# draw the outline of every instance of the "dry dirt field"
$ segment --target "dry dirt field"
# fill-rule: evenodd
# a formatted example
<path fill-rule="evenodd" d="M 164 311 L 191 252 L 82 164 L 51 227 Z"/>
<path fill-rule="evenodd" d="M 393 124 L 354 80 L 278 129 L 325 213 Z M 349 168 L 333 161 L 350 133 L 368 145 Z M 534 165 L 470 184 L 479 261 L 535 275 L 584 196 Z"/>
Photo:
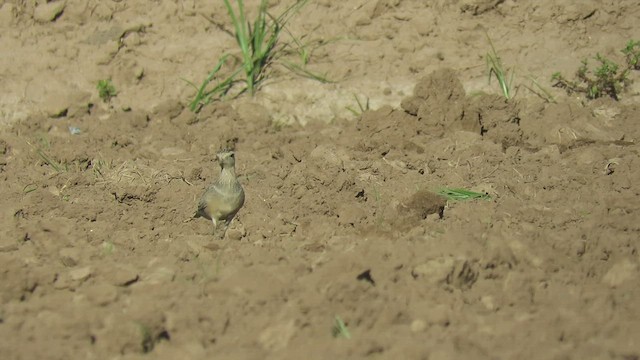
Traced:
<path fill-rule="evenodd" d="M 551 86 L 550 77 L 556 70 L 572 76 L 582 59 L 600 53 L 618 61 L 626 41 L 640 38 L 638 0 L 539 1 L 501 0 L 312 0 L 290 21 L 288 29 L 312 50 L 307 68 L 334 81 L 326 84 L 296 75 L 275 63 L 256 95 L 213 102 L 196 114 L 187 108 L 195 92 L 183 79 L 200 83 L 223 53 L 238 54 L 230 21 L 222 0 L 5 0 L 0 3 L 0 182 L 2 189 L 0 220 L 0 352 L 2 359 L 602 359 L 640 360 L 640 147 L 640 71 L 629 74 L 634 82 L 617 102 L 606 97 L 592 101 Z M 215 151 L 233 145 L 247 199 L 223 241 L 213 238 L 209 221 L 191 218 L 202 190 L 219 174 Z M 488 84 L 485 56 L 490 49 L 487 31 L 506 66 L 514 68 L 517 94 L 506 102 L 495 82 Z M 487 192 L 491 200 L 447 201 L 430 193 L 448 186 Z M 98 96 L 97 81 L 111 78 L 118 95 L 105 103 Z M 533 76 L 557 99 L 553 104 L 527 88 Z M 352 337 L 333 337 L 335 317 L 342 318 Z M 269 11 L 278 15 L 291 1 L 269 1 Z M 369 100 L 369 110 L 361 112 L 355 99 Z M 252 15 L 258 1 L 246 1 Z"/>

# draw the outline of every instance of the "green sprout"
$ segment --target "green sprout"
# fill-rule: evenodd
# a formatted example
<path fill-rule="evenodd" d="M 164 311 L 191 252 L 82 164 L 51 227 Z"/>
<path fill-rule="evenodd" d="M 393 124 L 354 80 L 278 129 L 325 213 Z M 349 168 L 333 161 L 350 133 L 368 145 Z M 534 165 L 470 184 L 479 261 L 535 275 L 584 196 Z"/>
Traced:
<path fill-rule="evenodd" d="M 509 75 L 510 69 L 505 69 L 501 59 L 497 53 L 493 43 L 488 34 L 486 34 L 488 40 L 491 48 L 491 51 L 486 54 L 486 59 L 489 83 L 491 82 L 492 75 L 495 76 L 500 86 L 501 91 L 506 100 L 512 99 L 512 88 L 514 75 L 514 71 Z"/>
<path fill-rule="evenodd" d="M 343 321 L 339 316 L 335 316 L 334 320 L 334 324 L 332 328 L 332 333 L 333 337 L 342 337 L 346 339 L 350 339 L 351 335 L 346 325 Z"/>
<path fill-rule="evenodd" d="M 357 104 L 358 108 L 359 109 L 356 109 L 350 106 L 348 106 L 345 108 L 356 116 L 361 116 L 364 112 L 369 110 L 370 108 L 369 98 L 367 97 L 365 102 L 361 101 L 356 94 L 352 94 Z"/>
<path fill-rule="evenodd" d="M 98 91 L 99 96 L 104 102 L 108 102 L 111 98 L 116 96 L 117 92 L 110 79 L 106 79 L 102 80 L 99 80 L 97 85 L 96 87 Z"/>
<path fill-rule="evenodd" d="M 628 66 L 632 69 L 636 70 L 640 70 L 640 40 L 635 41 L 633 40 L 629 40 L 625 48 L 620 51 L 625 55 Z"/>

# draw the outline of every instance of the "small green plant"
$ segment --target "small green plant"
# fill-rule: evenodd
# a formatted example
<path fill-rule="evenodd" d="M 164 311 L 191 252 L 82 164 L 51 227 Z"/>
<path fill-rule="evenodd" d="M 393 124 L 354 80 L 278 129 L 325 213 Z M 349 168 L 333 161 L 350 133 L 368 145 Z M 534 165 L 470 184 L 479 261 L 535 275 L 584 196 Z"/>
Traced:
<path fill-rule="evenodd" d="M 43 162 L 53 168 L 56 172 L 60 173 L 68 171 L 68 165 L 61 162 L 57 161 L 46 152 L 51 149 L 51 145 L 48 138 L 43 135 L 38 137 L 34 144 L 27 142 L 28 145 L 30 145 Z"/>
<path fill-rule="evenodd" d="M 554 97 L 549 90 L 542 86 L 534 77 L 530 75 L 528 77 L 531 82 L 531 85 L 524 85 L 524 87 L 547 102 L 552 103 L 557 103 Z"/>
<path fill-rule="evenodd" d="M 298 56 L 300 63 L 298 64 L 288 61 L 282 59 L 282 64 L 289 70 L 299 75 L 324 83 L 331 83 L 332 81 L 327 78 L 326 74 L 322 75 L 310 71 L 305 67 L 310 62 L 313 51 L 327 44 L 340 40 L 340 38 L 336 38 L 326 41 L 322 39 L 317 39 L 304 42 L 303 41 L 304 36 L 297 38 L 289 31 L 286 28 L 285 30 L 293 42 L 285 44 L 285 50 L 282 52 L 288 54 L 292 53 Z"/>
<path fill-rule="evenodd" d="M 214 68 L 203 82 L 200 87 L 187 80 L 184 80 L 197 90 L 196 95 L 190 105 L 190 109 L 195 112 L 201 105 L 209 103 L 214 96 L 224 96 L 235 82 L 234 77 L 241 72 L 241 68 L 237 69 L 230 75 L 223 80 L 218 82 L 213 88 L 209 89 L 209 84 L 217 78 L 217 75 L 229 56 L 225 54 L 219 60 Z"/>
<path fill-rule="evenodd" d="M 636 70 L 640 70 L 640 40 L 635 41 L 633 40 L 629 40 L 625 48 L 620 51 L 625 55 L 627 64 L 631 69 Z"/>
<path fill-rule="evenodd" d="M 99 80 L 97 85 L 96 87 L 98 91 L 99 96 L 104 102 L 108 102 L 111 98 L 116 96 L 117 92 L 115 88 L 110 79 L 105 79 L 103 80 Z"/>
<path fill-rule="evenodd" d="M 630 40 L 625 47 L 621 51 L 625 57 L 625 64 L 622 66 L 598 53 L 593 58 L 596 62 L 595 67 L 590 66 L 589 59 L 583 59 L 575 75 L 575 80 L 569 80 L 559 72 L 555 72 L 551 77 L 555 87 L 564 88 L 570 94 L 575 92 L 586 94 L 588 99 L 593 99 L 608 96 L 618 101 L 620 93 L 629 85 L 630 81 L 628 77 L 630 71 L 640 69 L 640 41 L 636 41 Z"/>
<path fill-rule="evenodd" d="M 37 149 L 36 152 L 45 163 L 50 166 L 57 172 L 63 172 L 67 170 L 66 166 L 65 166 L 61 163 L 56 161 L 45 152 L 45 151 L 41 149 Z"/>
<path fill-rule="evenodd" d="M 102 244 L 102 250 L 105 255 L 110 255 L 114 253 L 115 249 L 115 245 L 110 241 L 104 241 Z"/>
<path fill-rule="evenodd" d="M 263 0 L 260 3 L 257 16 L 252 27 L 246 20 L 245 15 L 244 5 L 242 0 L 237 0 L 237 13 L 233 8 L 229 0 L 224 0 L 225 5 L 233 23 L 235 31 L 236 40 L 240 48 L 242 56 L 242 65 L 245 76 L 246 87 L 250 94 L 254 93 L 256 84 L 264 77 L 264 71 L 274 55 L 274 50 L 281 32 L 288 19 L 289 11 L 294 9 L 293 6 L 288 9 L 277 19 L 270 16 L 266 11 L 267 1 Z M 273 21 L 267 22 L 268 16 Z"/>
<path fill-rule="evenodd" d="M 309 0 L 298 0 L 286 9 L 277 18 L 267 12 L 267 0 L 261 0 L 259 6 L 257 15 L 252 24 L 247 19 L 243 0 L 236 0 L 236 7 L 232 6 L 231 0 L 223 0 L 233 25 L 235 38 L 240 50 L 240 67 L 223 76 L 219 76 L 222 68 L 230 54 L 223 54 L 216 65 L 199 87 L 188 80 L 184 80 L 197 90 L 196 95 L 190 105 L 191 111 L 197 111 L 202 106 L 217 98 L 227 95 L 233 86 L 238 83 L 244 83 L 245 87 L 240 90 L 238 94 L 246 92 L 253 95 L 260 84 L 265 80 L 267 69 L 278 59 L 287 53 L 286 49 L 293 46 L 287 43 L 282 43 L 280 38 L 289 21 Z M 310 56 L 310 51 L 307 45 L 290 34 L 301 58 L 302 65 L 284 61 L 281 63 L 289 70 L 318 81 L 329 82 L 325 76 L 316 74 L 305 68 Z M 238 78 L 241 73 L 244 77 Z M 215 82 L 215 86 L 209 86 Z"/>
<path fill-rule="evenodd" d="M 476 199 L 491 200 L 491 196 L 486 193 L 480 193 L 460 188 L 444 188 L 437 192 L 439 195 L 444 196 L 447 200 L 454 201 L 464 201 Z"/>
<path fill-rule="evenodd" d="M 334 324 L 332 328 L 332 333 L 333 337 L 342 337 L 347 339 L 351 339 L 351 335 L 346 325 L 339 316 L 335 316 L 334 319 Z"/>
<path fill-rule="evenodd" d="M 567 80 L 559 71 L 552 75 L 552 81 L 555 81 L 554 86 L 566 89 L 569 94 L 576 92 L 585 93 L 589 99 L 595 99 L 607 95 L 616 100 L 619 100 L 619 95 L 626 85 L 628 81 L 627 77 L 628 71 L 619 71 L 619 65 L 597 53 L 594 59 L 600 64 L 594 70 L 590 69 L 588 59 L 582 60 L 581 64 L 576 73 L 576 81 Z"/>
<path fill-rule="evenodd" d="M 370 109 L 369 98 L 367 97 L 365 102 L 364 103 L 359 99 L 357 95 L 354 94 L 353 96 L 357 104 L 358 108 L 359 109 L 356 109 L 350 106 L 348 106 L 345 108 L 356 116 L 361 116 L 364 112 L 369 110 Z"/>
<path fill-rule="evenodd" d="M 497 53 L 492 41 L 488 34 L 486 34 L 488 40 L 491 48 L 491 51 L 486 54 L 486 61 L 488 72 L 489 83 L 491 82 L 492 74 L 496 78 L 500 86 L 501 91 L 506 100 L 512 99 L 513 93 L 512 95 L 514 72 L 509 69 L 505 69 L 501 59 Z"/>
<path fill-rule="evenodd" d="M 46 164 L 53 168 L 57 173 L 61 173 L 69 170 L 68 164 L 63 163 L 59 161 L 56 161 L 53 157 L 49 156 L 48 150 L 51 150 L 51 143 L 45 135 L 42 135 L 38 137 L 34 143 L 27 141 L 27 143 L 33 150 L 36 155 Z"/>

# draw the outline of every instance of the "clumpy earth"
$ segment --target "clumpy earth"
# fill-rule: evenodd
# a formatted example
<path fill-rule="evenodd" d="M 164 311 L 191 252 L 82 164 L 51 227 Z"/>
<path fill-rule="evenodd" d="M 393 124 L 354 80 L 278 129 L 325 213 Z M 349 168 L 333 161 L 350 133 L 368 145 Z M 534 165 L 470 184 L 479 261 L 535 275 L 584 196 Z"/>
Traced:
<path fill-rule="evenodd" d="M 620 61 L 620 49 L 636 35 L 640 9 L 636 1 L 586 1 L 577 6 L 554 0 L 536 1 L 310 1 L 288 25 L 312 51 L 308 69 L 333 81 L 325 84 L 296 75 L 275 63 L 256 95 L 211 102 L 196 114 L 187 109 L 196 91 L 182 79 L 200 83 L 223 53 L 237 54 L 223 1 L 4 1 L 1 6 L 0 179 L 3 191 L 0 218 L 0 351 L 3 359 L 293 359 L 361 358 L 382 359 L 640 359 L 640 252 L 639 75 L 631 72 L 632 83 L 619 102 L 606 98 L 592 101 L 551 88 L 548 79 L 555 70 L 572 75 L 582 59 L 598 52 Z M 212 237 L 210 222 L 192 218 L 201 192 L 219 175 L 214 153 L 223 146 L 237 149 L 237 170 L 248 199 L 222 242 Z M 494 81 L 488 85 L 484 57 L 488 50 L 487 31 L 506 65 L 515 69 L 516 97 L 506 101 Z M 449 201 L 433 193 L 446 187 L 470 189 L 491 195 L 489 200 Z M 107 103 L 98 98 L 96 83 L 110 77 L 118 93 Z M 534 93 L 533 77 L 555 97 L 555 103 Z M 269 10 L 276 15 L 292 3 L 271 0 Z M 350 339 L 332 330 L 338 317 L 348 328 Z M 252 14 L 256 1 L 246 4 Z"/>

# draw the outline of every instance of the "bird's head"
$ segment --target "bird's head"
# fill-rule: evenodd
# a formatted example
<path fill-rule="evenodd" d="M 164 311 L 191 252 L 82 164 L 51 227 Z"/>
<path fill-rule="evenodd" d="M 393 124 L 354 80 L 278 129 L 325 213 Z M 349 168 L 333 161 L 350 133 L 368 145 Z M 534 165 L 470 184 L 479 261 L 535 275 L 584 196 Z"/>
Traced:
<path fill-rule="evenodd" d="M 226 150 L 222 150 L 216 154 L 216 157 L 222 169 L 223 168 L 233 168 L 235 165 L 235 152 L 232 150 L 224 149 Z"/>

